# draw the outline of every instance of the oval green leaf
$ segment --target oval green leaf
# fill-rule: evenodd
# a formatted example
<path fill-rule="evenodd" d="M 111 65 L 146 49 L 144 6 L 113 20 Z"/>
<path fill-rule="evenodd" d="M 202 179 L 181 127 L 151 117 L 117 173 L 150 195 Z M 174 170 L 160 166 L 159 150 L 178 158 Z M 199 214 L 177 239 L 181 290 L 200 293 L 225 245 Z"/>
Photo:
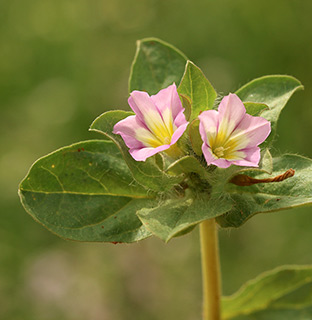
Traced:
<path fill-rule="evenodd" d="M 81 241 L 130 242 L 141 240 L 151 235 L 140 222 L 136 215 L 136 210 L 153 205 L 158 202 L 153 199 L 153 194 L 135 182 L 117 147 L 111 141 L 94 140 L 75 144 L 60 149 L 40 159 L 34 163 L 25 179 L 20 184 L 19 193 L 22 203 L 28 213 L 37 221 L 59 236 L 68 239 Z"/>
<path fill-rule="evenodd" d="M 212 109 L 215 100 L 217 96 L 216 92 L 210 83 L 206 78 L 201 70 L 195 64 L 190 61 L 187 61 L 184 74 L 178 89 L 179 94 L 187 96 L 191 101 L 191 114 L 190 121 L 194 120 L 198 116 L 201 111 Z"/>
<path fill-rule="evenodd" d="M 129 82 L 129 92 L 136 90 L 145 91 L 149 93 L 150 95 L 155 94 L 162 89 L 167 87 L 173 83 L 179 84 L 183 75 L 187 59 L 183 53 L 171 45 L 165 42 L 155 38 L 148 38 L 137 41 L 137 48 L 134 60 L 132 64 Z"/>

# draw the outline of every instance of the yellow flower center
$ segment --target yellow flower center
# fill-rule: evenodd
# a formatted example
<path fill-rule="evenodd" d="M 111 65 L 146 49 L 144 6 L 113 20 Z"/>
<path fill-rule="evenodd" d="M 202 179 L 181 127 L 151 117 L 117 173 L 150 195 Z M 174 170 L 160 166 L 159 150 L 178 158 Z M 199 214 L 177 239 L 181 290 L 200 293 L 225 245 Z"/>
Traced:
<path fill-rule="evenodd" d="M 240 135 L 238 131 L 236 134 L 227 133 L 221 128 L 217 134 L 208 135 L 208 139 L 213 155 L 217 158 L 221 158 L 225 159 L 230 160 L 240 159 L 242 157 L 242 153 L 238 150 L 243 143 L 247 139 L 244 135 Z"/>

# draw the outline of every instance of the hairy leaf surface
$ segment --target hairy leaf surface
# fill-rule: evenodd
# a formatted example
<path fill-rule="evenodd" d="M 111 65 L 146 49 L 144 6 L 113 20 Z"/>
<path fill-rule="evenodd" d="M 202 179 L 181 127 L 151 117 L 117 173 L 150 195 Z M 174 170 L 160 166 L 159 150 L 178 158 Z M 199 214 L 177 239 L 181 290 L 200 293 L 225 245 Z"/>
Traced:
<path fill-rule="evenodd" d="M 228 211 L 232 206 L 232 202 L 226 198 L 222 198 L 222 195 L 214 194 L 209 197 L 200 197 L 192 198 L 187 195 L 183 198 L 174 199 L 170 199 L 153 208 L 144 208 L 137 213 L 145 227 L 158 237 L 167 242 L 180 233 L 191 228 L 200 222 L 205 221 L 203 220 L 214 218 Z"/>

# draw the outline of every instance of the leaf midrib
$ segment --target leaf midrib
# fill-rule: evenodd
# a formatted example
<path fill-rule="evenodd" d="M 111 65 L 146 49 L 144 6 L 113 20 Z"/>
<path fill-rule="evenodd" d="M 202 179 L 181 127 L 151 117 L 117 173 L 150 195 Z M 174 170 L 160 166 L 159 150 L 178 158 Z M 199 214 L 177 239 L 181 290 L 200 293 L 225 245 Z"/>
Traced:
<path fill-rule="evenodd" d="M 97 196 L 107 196 L 126 197 L 136 199 L 152 199 L 156 198 L 152 196 L 143 196 L 123 194 L 103 193 L 90 193 L 84 192 L 66 191 L 67 190 L 61 191 L 55 191 L 51 192 L 40 190 L 34 190 L 23 188 L 21 186 L 20 191 L 25 192 L 37 193 L 46 194 L 69 194 L 78 195 Z"/>

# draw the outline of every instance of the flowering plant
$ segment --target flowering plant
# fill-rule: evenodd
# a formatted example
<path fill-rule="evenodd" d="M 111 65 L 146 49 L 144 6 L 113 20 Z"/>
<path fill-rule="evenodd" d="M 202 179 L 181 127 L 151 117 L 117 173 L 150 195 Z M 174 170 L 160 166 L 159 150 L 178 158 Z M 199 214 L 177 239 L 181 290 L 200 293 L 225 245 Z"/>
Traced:
<path fill-rule="evenodd" d="M 132 111 L 109 111 L 99 116 L 92 124 L 90 130 L 104 134 L 108 139 L 84 141 L 60 149 L 36 161 L 20 185 L 19 192 L 22 203 L 29 214 L 52 232 L 66 239 L 99 242 L 129 243 L 155 236 L 167 242 L 173 238 L 190 232 L 199 224 L 201 237 L 204 301 L 203 319 L 297 319 L 306 314 L 312 319 L 312 269 L 308 267 L 285 267 L 263 275 L 247 285 L 234 296 L 223 299 L 221 308 L 216 222 L 220 228 L 237 228 L 256 214 L 276 211 L 309 204 L 312 200 L 312 161 L 304 157 L 288 154 L 272 158 L 270 151 L 280 113 L 294 92 L 303 88 L 300 82 L 293 77 L 278 75 L 261 77 L 248 83 L 234 93 L 224 96 L 219 105 L 215 102 L 218 94 L 199 68 L 174 47 L 157 39 L 144 39 L 139 41 L 130 76 L 129 87 L 130 97 L 128 101 Z"/>

